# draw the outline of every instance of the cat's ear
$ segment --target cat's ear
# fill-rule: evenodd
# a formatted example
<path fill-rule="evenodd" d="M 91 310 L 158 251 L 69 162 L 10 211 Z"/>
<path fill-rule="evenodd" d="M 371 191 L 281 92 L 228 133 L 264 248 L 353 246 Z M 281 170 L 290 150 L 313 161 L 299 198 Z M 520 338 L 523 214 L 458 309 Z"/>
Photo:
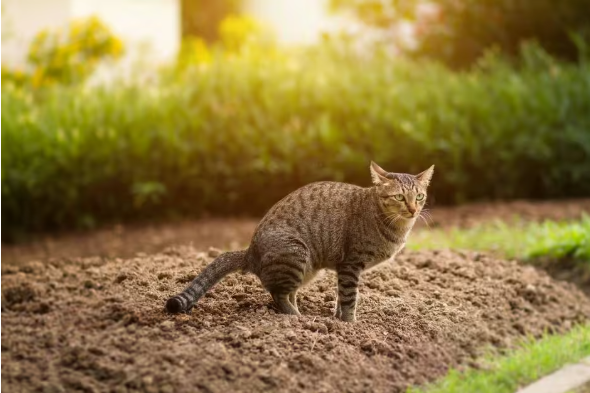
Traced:
<path fill-rule="evenodd" d="M 415 174 L 415 178 L 425 186 L 428 186 L 432 177 L 434 170 L 434 165 L 433 165 L 426 170 L 416 175 Z"/>
<path fill-rule="evenodd" d="M 386 182 L 389 177 L 389 173 L 384 170 L 374 162 L 372 160 L 370 166 L 370 171 L 372 179 L 374 185 L 379 185 L 385 182 Z"/>

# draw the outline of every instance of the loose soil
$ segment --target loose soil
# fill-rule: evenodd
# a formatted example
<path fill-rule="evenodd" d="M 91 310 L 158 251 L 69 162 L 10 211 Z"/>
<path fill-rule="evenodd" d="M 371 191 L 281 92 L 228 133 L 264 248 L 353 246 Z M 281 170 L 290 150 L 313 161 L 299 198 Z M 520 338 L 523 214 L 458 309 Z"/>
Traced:
<path fill-rule="evenodd" d="M 239 249 L 247 245 L 258 222 L 258 218 L 232 219 L 205 219 L 162 224 L 118 225 L 89 232 L 45 236 L 27 244 L 10 245 L 2 244 L 2 263 L 17 264 L 36 260 L 42 261 L 54 258 L 65 258 L 99 256 L 110 257 L 130 257 L 139 252 L 150 254 L 160 252 L 168 247 L 178 245 L 191 245 L 199 249 L 206 249 L 210 246 L 226 249 Z M 590 199 L 534 202 L 526 201 L 469 204 L 456 207 L 428 207 L 432 216 L 430 227 L 468 227 L 492 220 L 510 221 L 517 219 L 532 221 L 578 219 L 583 213 L 590 214 Z M 417 222 L 416 229 L 424 228 L 424 222 Z"/>
<path fill-rule="evenodd" d="M 444 375 L 449 367 L 473 364 L 485 348 L 508 348 L 525 335 L 539 336 L 545 332 L 561 332 L 590 319 L 590 300 L 571 284 L 553 280 L 544 272 L 483 254 L 446 251 L 408 252 L 364 274 L 357 323 L 343 323 L 331 317 L 335 304 L 335 276 L 329 272 L 300 292 L 301 317 L 278 315 L 270 303 L 270 298 L 253 275 L 233 275 L 226 278 L 196 305 L 192 315 L 167 315 L 162 308 L 167 297 L 182 289 L 218 252 L 201 253 L 191 246 L 170 248 L 156 255 L 139 255 L 130 259 L 96 257 L 54 260 L 50 263 L 38 262 L 2 267 L 2 388 L 10 392 L 133 392 L 403 392 L 409 385 L 422 384 Z"/>

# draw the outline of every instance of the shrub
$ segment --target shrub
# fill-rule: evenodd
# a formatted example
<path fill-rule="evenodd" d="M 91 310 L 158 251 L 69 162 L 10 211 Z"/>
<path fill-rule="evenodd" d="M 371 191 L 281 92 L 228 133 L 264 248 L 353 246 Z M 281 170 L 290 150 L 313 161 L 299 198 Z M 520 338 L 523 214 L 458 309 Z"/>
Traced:
<path fill-rule="evenodd" d="M 160 79 L 150 82 L 123 81 L 107 86 L 51 86 L 35 92 L 9 84 L 2 86 L 2 219 L 4 240 L 26 231 L 89 225 L 110 220 L 199 214 L 206 211 L 216 214 L 259 214 L 294 188 L 316 180 L 336 180 L 368 185 L 368 160 L 373 159 L 389 170 L 416 173 L 435 163 L 436 168 L 431 191 L 433 200 L 443 204 L 485 199 L 570 197 L 590 195 L 590 65 L 582 63 L 577 65 L 559 63 L 537 48 L 527 48 L 522 68 L 516 69 L 498 57 L 490 56 L 469 72 L 454 73 L 435 63 L 392 60 L 381 54 L 363 58 L 323 47 L 308 51 L 276 52 L 271 56 L 257 50 L 230 57 L 212 51 L 210 64 L 185 67 L 183 72 L 162 71 Z"/>

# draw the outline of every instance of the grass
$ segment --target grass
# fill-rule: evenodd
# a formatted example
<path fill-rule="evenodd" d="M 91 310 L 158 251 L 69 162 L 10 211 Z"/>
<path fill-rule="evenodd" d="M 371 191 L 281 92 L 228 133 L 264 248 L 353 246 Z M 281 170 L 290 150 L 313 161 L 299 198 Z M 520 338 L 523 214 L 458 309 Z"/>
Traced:
<path fill-rule="evenodd" d="M 447 229 L 434 229 L 415 232 L 410 238 L 408 248 L 416 250 L 423 249 L 435 249 L 446 248 L 491 251 L 504 257 L 526 260 L 534 260 L 538 258 L 563 259 L 570 259 L 577 260 L 590 267 L 590 216 L 584 216 L 580 221 L 570 222 L 561 222 L 547 221 L 540 223 L 532 223 L 518 222 L 511 224 L 499 221 L 484 224 L 466 229 L 457 228 Z"/>
<path fill-rule="evenodd" d="M 469 393 L 473 392 L 482 393 L 513 393 L 519 388 L 536 380 L 550 373 L 568 363 L 575 362 L 590 355 L 590 325 L 582 325 L 574 328 L 565 335 L 548 335 L 540 340 L 536 341 L 531 338 L 525 340 L 516 348 L 504 356 L 496 356 L 490 355 L 482 360 L 483 370 L 469 369 L 463 372 L 452 370 L 445 377 L 434 384 L 419 388 L 410 388 L 407 393 Z"/>

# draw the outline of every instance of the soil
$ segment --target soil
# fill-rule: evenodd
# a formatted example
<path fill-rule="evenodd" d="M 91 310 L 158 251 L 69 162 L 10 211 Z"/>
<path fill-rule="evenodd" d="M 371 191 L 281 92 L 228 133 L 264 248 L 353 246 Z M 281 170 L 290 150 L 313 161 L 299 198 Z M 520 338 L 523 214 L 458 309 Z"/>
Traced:
<path fill-rule="evenodd" d="M 141 252 L 152 254 L 174 245 L 192 245 L 199 249 L 206 249 L 210 246 L 226 249 L 244 248 L 249 242 L 259 218 L 206 219 L 159 224 L 139 225 L 116 225 L 98 230 L 82 233 L 58 234 L 46 235 L 26 244 L 2 244 L 2 263 L 17 264 L 36 260 L 42 261 L 54 258 L 88 257 L 93 256 L 116 257 L 129 257 Z M 590 199 L 583 199 L 539 202 L 521 201 L 469 204 L 456 207 L 429 207 L 432 218 L 429 222 L 430 227 L 467 227 L 491 220 L 499 220 L 510 221 L 516 219 L 531 221 L 578 219 L 583 213 L 590 214 Z M 419 222 L 415 229 L 423 228 L 426 224 Z"/>
<path fill-rule="evenodd" d="M 302 317 L 277 314 L 270 303 L 270 298 L 253 275 L 233 275 L 226 278 L 198 303 L 191 315 L 167 315 L 163 310 L 165 299 L 183 288 L 218 252 L 201 253 L 191 246 L 168 248 L 162 253 L 125 259 L 97 257 L 56 259 L 49 263 L 36 262 L 2 267 L 2 388 L 11 392 L 135 392 L 403 392 L 408 386 L 432 381 L 456 365 L 480 366 L 475 359 L 487 348 L 508 348 L 526 335 L 539 336 L 546 332 L 561 332 L 590 319 L 590 300 L 571 284 L 553 280 L 545 272 L 483 254 L 446 251 L 403 252 L 395 262 L 387 262 L 364 274 L 357 323 L 343 323 L 332 317 L 335 301 L 335 276 L 329 272 L 302 290 L 299 301 Z"/>

